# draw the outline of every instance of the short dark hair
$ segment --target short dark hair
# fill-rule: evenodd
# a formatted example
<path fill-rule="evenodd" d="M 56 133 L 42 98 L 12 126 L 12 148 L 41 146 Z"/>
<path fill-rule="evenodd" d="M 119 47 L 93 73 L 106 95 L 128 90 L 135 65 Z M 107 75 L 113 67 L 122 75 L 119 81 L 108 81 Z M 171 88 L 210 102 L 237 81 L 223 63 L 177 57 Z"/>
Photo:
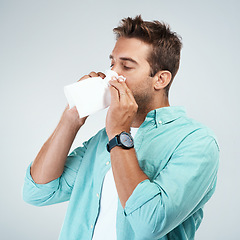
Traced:
<path fill-rule="evenodd" d="M 171 31 L 169 25 L 162 22 L 156 21 L 143 21 L 140 14 L 134 18 L 130 18 L 130 17 L 122 19 L 119 26 L 113 29 L 117 39 L 121 37 L 130 38 L 135 38 L 140 40 L 151 45 L 153 49 L 147 59 L 150 65 L 151 69 L 151 76 L 153 77 L 158 71 L 163 70 L 167 70 L 172 73 L 172 78 L 169 84 L 165 88 L 166 97 L 168 95 L 169 89 L 176 74 L 179 68 L 180 60 L 180 54 L 182 46 L 181 37 L 174 32 Z"/>

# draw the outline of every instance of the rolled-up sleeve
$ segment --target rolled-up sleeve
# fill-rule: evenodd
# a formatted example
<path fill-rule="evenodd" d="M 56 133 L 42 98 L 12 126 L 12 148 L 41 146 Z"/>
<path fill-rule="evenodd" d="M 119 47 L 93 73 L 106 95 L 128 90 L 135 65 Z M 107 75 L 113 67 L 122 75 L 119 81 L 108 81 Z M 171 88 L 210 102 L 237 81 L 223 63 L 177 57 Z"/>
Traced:
<path fill-rule="evenodd" d="M 202 207 L 209 199 L 214 192 L 219 161 L 219 149 L 215 139 L 200 130 L 189 134 L 178 146 L 169 160 L 167 165 L 160 172 L 154 180 L 146 180 L 138 184 L 126 203 L 124 213 L 133 228 L 136 235 L 143 239 L 159 239 L 165 235 L 184 221 L 192 214 Z"/>
<path fill-rule="evenodd" d="M 24 201 L 32 205 L 38 206 L 42 206 L 54 204 L 70 200 L 72 189 L 74 185 L 78 170 L 80 166 L 85 152 L 87 148 L 88 142 L 84 142 L 82 147 L 76 148 L 67 158 L 62 175 L 60 177 L 45 184 L 39 184 L 35 183 L 30 173 L 30 170 L 32 163 L 29 165 L 27 169 L 22 192 Z"/>

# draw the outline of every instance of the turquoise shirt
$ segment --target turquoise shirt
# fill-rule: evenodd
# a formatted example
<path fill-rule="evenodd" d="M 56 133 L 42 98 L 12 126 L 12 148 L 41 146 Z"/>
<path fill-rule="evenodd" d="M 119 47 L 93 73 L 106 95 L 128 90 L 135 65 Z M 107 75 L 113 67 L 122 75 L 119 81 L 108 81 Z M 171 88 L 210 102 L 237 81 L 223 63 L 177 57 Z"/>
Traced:
<path fill-rule="evenodd" d="M 150 179 L 139 183 L 128 200 L 124 209 L 118 200 L 117 221 L 117 240 L 150 240 L 157 239 L 166 240 L 193 239 L 203 217 L 203 207 L 213 194 L 215 190 L 219 160 L 219 149 L 213 133 L 205 126 L 187 117 L 183 107 L 166 107 L 150 111 L 135 136 L 135 148 L 140 167 Z M 104 177 L 111 166 L 110 155 L 106 149 L 108 138 L 104 128 L 93 137 L 71 153 L 68 157 L 62 176 L 46 184 L 36 184 L 30 174 L 30 166 L 28 167 L 23 188 L 23 199 L 30 204 L 41 206 L 70 201 L 59 239 L 64 240 L 85 240 L 92 239 L 94 228 L 99 214 L 101 191 Z"/>

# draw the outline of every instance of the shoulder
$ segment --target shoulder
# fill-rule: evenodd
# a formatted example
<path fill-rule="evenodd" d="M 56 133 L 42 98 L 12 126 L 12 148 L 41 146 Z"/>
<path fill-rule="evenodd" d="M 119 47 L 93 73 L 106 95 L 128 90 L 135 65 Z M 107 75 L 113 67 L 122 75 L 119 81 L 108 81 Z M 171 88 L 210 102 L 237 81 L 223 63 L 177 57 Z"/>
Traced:
<path fill-rule="evenodd" d="M 206 155 L 211 156 L 217 156 L 214 158 L 218 159 L 219 157 L 219 152 L 220 150 L 218 141 L 216 136 L 212 129 L 196 120 L 185 116 L 180 120 L 181 122 L 181 130 L 179 131 L 184 131 L 185 135 L 181 142 L 178 146 L 176 150 L 181 152 L 185 151 L 183 152 L 190 151 L 192 155 L 193 154 L 197 154 L 200 156 Z"/>
<path fill-rule="evenodd" d="M 186 137 L 192 135 L 196 137 L 197 138 L 208 138 L 214 140 L 218 145 L 218 141 L 216 136 L 213 130 L 204 124 L 192 118 L 190 118 L 186 116 L 182 117 L 181 116 L 180 122 L 181 120 L 181 128 L 184 132 L 185 129 L 188 133 Z"/>

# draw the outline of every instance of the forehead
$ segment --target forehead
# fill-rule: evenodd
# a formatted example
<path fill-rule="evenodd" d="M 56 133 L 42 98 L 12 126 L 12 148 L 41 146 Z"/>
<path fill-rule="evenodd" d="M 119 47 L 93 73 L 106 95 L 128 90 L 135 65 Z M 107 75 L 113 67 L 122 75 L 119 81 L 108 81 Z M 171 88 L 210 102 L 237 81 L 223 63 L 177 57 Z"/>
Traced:
<path fill-rule="evenodd" d="M 139 63 L 146 63 L 147 61 L 148 56 L 151 50 L 151 46 L 149 44 L 145 43 L 138 39 L 134 38 L 128 38 L 120 37 L 117 41 L 111 55 L 112 55 L 114 59 L 122 58 L 126 57 L 127 58 L 131 58 L 133 59 Z"/>

